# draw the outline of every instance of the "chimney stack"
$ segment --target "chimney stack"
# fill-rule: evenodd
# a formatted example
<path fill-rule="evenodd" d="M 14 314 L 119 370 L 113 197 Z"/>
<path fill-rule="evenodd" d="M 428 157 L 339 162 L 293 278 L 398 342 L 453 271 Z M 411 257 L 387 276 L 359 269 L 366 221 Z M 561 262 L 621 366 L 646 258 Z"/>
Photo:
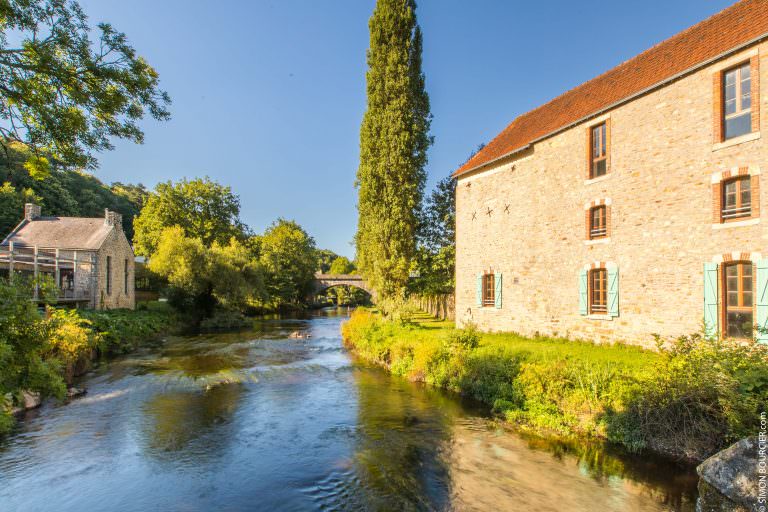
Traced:
<path fill-rule="evenodd" d="M 116 212 L 110 211 L 109 209 L 105 209 L 105 225 L 110 226 L 115 226 L 119 228 L 119 229 L 123 229 L 122 220 L 122 215 Z"/>
<path fill-rule="evenodd" d="M 31 221 L 41 216 L 41 206 L 31 203 L 25 203 L 25 220 Z"/>

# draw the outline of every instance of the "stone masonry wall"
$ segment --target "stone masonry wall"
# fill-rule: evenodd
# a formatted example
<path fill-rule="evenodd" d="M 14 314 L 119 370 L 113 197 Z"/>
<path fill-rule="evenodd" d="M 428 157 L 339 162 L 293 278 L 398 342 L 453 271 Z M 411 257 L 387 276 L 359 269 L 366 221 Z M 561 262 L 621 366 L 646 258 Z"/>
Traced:
<path fill-rule="evenodd" d="M 538 143 L 529 151 L 458 179 L 457 192 L 456 320 L 460 325 L 472 321 L 485 330 L 551 334 L 602 341 L 624 341 L 652 346 L 652 332 L 671 337 L 700 330 L 703 317 L 703 265 L 720 255 L 735 252 L 768 255 L 768 219 L 761 218 L 731 225 L 713 225 L 713 196 L 711 180 L 713 173 L 746 166 L 759 173 L 757 197 L 762 218 L 768 213 L 768 147 L 760 134 L 738 144 L 713 143 L 713 73 L 748 59 L 759 52 L 760 131 L 768 136 L 768 43 L 761 43 Z M 578 273 L 584 266 L 598 261 L 616 263 L 620 274 L 619 316 L 610 320 L 579 315 Z M 585 145 L 587 128 L 603 119 L 610 119 L 610 171 L 606 177 L 586 181 Z M 585 240 L 585 204 L 610 199 L 610 238 L 599 242 Z M 490 269 L 503 273 L 502 308 L 476 307 L 476 275 Z"/>
<path fill-rule="evenodd" d="M 96 303 L 96 309 L 128 308 L 132 310 L 135 306 L 135 291 L 134 254 L 122 229 L 117 228 L 111 231 L 98 253 L 98 283 Z M 111 293 L 107 293 L 107 256 L 111 256 L 112 265 L 111 270 L 112 274 Z M 124 267 L 126 260 L 128 264 L 128 286 L 126 290 L 124 276 Z"/>

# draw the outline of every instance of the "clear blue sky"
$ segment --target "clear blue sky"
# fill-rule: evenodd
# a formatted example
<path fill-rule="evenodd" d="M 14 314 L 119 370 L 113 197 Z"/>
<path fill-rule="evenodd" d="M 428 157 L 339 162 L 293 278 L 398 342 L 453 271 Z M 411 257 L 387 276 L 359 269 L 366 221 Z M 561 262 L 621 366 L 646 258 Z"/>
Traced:
<path fill-rule="evenodd" d="M 368 43 L 368 22 L 375 0 L 219 0 L 80 0 L 92 22 L 108 21 L 127 34 L 134 47 L 160 72 L 163 86 L 173 99 L 171 122 L 145 121 L 146 142 L 140 146 L 118 142 L 115 151 L 101 155 L 97 176 L 105 181 L 141 182 L 150 187 L 161 181 L 206 175 L 231 187 L 241 197 L 243 221 L 259 232 L 278 217 L 294 218 L 314 236 L 318 245 L 352 257 L 356 216 L 354 180 L 358 161 L 359 125 L 365 106 L 365 54 Z M 432 131 L 436 141 L 429 154 L 429 187 L 462 163 L 477 144 L 488 141 L 518 115 L 587 80 L 734 2 L 727 0 L 564 1 L 538 2 L 502 1 L 421 0 L 417 12 L 424 34 L 424 69 L 434 117 Z"/>

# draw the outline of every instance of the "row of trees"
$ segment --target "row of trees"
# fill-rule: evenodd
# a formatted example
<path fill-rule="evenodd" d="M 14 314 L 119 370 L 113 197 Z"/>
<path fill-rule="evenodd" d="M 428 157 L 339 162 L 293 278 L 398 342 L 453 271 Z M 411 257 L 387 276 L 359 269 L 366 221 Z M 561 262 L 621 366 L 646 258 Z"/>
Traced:
<path fill-rule="evenodd" d="M 148 269 L 167 282 L 170 302 L 181 310 L 195 313 L 197 317 L 209 317 L 219 308 L 246 313 L 259 311 L 302 307 L 311 292 L 315 272 L 319 270 L 334 273 L 347 273 L 355 269 L 350 261 L 327 250 L 318 250 L 312 237 L 295 221 L 278 219 L 261 234 L 254 234 L 240 219 L 240 199 L 230 188 L 204 178 L 162 183 L 148 196 L 139 216 L 135 220 L 134 248 L 137 254 L 149 257 Z"/>

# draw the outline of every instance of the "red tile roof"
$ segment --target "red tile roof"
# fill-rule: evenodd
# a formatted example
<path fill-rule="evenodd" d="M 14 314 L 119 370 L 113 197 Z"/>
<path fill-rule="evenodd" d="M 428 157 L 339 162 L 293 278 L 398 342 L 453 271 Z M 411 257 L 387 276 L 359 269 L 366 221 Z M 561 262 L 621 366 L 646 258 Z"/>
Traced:
<path fill-rule="evenodd" d="M 678 75 L 738 47 L 768 34 L 768 0 L 742 0 L 707 19 L 685 30 L 597 77 L 518 117 L 486 146 L 458 169 L 453 176 L 457 176 L 476 169 L 495 160 L 520 150 L 539 139 L 552 134 L 572 124 Z"/>

